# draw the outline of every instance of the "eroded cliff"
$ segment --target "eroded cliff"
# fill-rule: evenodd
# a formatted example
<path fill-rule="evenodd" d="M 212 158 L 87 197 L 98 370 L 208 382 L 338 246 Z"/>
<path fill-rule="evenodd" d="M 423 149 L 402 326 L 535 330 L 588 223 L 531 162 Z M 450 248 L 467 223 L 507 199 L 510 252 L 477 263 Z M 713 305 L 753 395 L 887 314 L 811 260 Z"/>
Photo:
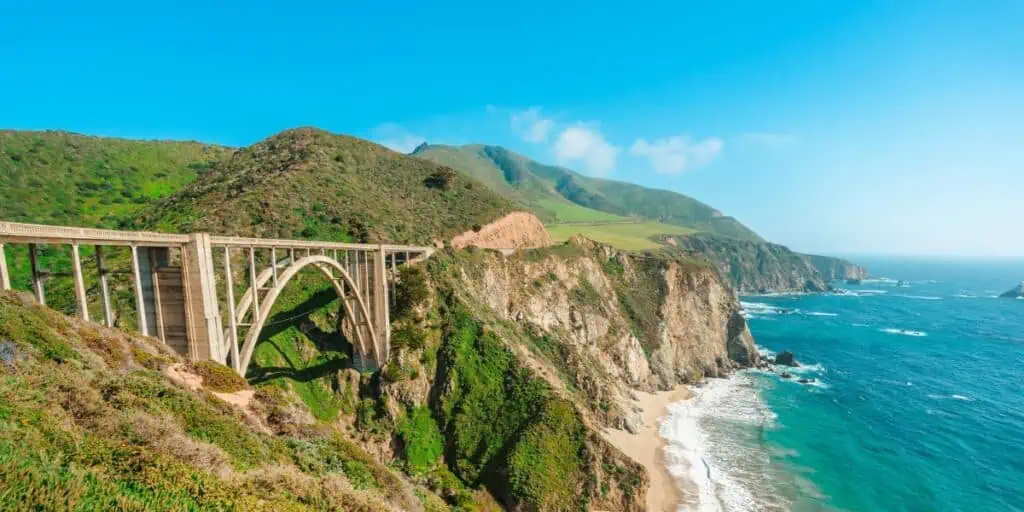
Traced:
<path fill-rule="evenodd" d="M 793 292 L 820 292 L 829 290 L 831 281 L 839 279 L 863 279 L 868 275 L 866 270 L 846 260 L 838 258 L 797 253 L 782 245 L 765 242 L 753 242 L 708 235 L 664 236 L 661 241 L 674 250 L 690 257 L 704 259 L 716 267 L 723 277 L 727 278 L 738 293 Z"/>
<path fill-rule="evenodd" d="M 438 251 L 425 266 L 426 294 L 395 321 L 395 358 L 383 371 L 382 402 L 398 424 L 411 411 L 426 407 L 443 441 L 443 464 L 470 487 L 483 486 L 512 510 L 644 510 L 649 477 L 641 466 L 611 445 L 600 433 L 603 428 L 637 429 L 641 422 L 633 392 L 667 389 L 681 383 L 695 383 L 757 362 L 757 353 L 736 298 L 712 267 L 677 256 L 626 253 L 577 237 L 562 245 L 503 256 L 500 252 L 480 249 Z M 398 437 L 395 453 L 418 452 L 417 440 Z M 403 290 L 419 278 L 411 269 L 403 274 Z"/>

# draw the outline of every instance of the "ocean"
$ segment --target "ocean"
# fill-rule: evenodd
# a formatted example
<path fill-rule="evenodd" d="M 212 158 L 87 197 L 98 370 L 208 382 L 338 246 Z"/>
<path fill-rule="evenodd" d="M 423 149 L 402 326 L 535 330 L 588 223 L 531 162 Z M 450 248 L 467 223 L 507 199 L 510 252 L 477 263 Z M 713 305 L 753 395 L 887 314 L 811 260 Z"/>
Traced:
<path fill-rule="evenodd" d="M 680 510 L 1024 511 L 1024 300 L 995 298 L 1024 279 L 1024 261 L 952 261 L 857 258 L 876 277 L 859 285 L 839 284 L 844 293 L 742 297 L 750 328 L 764 356 L 790 349 L 802 365 L 786 380 L 776 371 L 747 370 L 727 379 L 711 379 L 688 401 L 671 405 L 661 425 L 671 472 L 697 485 L 686 490 L 688 504 Z"/>

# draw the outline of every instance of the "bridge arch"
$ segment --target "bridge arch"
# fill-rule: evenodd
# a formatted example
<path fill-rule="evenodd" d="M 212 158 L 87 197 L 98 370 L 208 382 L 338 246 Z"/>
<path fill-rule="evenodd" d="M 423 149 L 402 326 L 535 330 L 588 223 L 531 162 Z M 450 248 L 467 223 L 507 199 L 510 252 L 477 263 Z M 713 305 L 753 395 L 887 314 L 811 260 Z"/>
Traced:
<path fill-rule="evenodd" d="M 259 315 L 253 319 L 239 353 L 238 372 L 244 376 L 250 363 L 259 336 L 279 295 L 295 275 L 308 266 L 313 266 L 328 276 L 345 309 L 348 318 L 356 318 L 346 299 L 346 289 L 356 292 L 359 288 L 345 268 L 335 260 L 323 255 L 310 255 L 297 260 L 286 268 L 278 277 L 276 283 L 259 302 Z M 367 329 L 361 329 L 358 323 L 353 326 L 356 333 L 358 348 L 363 355 L 371 352 L 376 360 L 381 360 L 380 348 L 377 337 L 376 329 L 372 326 L 370 310 L 360 293 L 353 293 L 354 305 L 364 322 L 371 326 Z M 251 304 L 251 295 L 258 292 L 251 287 L 246 293 Z M 261 287 L 260 280 L 265 284 L 266 279 L 259 279 L 255 285 L 256 289 Z M 332 270 L 340 272 L 340 277 L 333 277 Z M 369 340 L 364 339 L 363 331 L 369 332 Z"/>

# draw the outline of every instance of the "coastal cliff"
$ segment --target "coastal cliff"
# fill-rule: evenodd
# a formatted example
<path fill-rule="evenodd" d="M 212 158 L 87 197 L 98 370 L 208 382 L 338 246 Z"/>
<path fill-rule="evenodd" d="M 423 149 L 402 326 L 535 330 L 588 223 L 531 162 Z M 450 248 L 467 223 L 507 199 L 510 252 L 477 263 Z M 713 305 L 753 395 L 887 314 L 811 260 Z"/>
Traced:
<path fill-rule="evenodd" d="M 688 235 L 684 236 L 667 236 L 660 238 L 663 243 L 689 257 L 704 259 L 717 268 L 721 275 L 728 279 L 737 293 L 798 292 L 820 292 L 829 290 L 831 281 L 838 279 L 863 279 L 868 275 L 866 270 L 846 260 L 830 257 L 797 253 L 782 245 L 764 242 L 754 242 L 707 235 Z"/>
<path fill-rule="evenodd" d="M 601 433 L 606 427 L 636 432 L 645 426 L 635 396 L 639 392 L 671 389 L 682 383 L 694 383 L 758 363 L 758 355 L 734 294 L 711 267 L 679 257 L 622 252 L 577 236 L 563 245 L 517 252 L 510 256 L 478 248 L 438 251 L 424 269 L 403 272 L 403 289 L 420 280 L 415 273 L 424 271 L 424 290 L 417 305 L 399 313 L 394 326 L 397 352 L 383 373 L 379 408 L 398 425 L 410 411 L 428 409 L 443 443 L 443 465 L 470 487 L 483 486 L 510 510 L 574 510 L 645 511 L 651 477 L 643 466 L 626 456 Z M 400 437 L 392 448 L 395 454 L 418 452 L 417 439 Z"/>

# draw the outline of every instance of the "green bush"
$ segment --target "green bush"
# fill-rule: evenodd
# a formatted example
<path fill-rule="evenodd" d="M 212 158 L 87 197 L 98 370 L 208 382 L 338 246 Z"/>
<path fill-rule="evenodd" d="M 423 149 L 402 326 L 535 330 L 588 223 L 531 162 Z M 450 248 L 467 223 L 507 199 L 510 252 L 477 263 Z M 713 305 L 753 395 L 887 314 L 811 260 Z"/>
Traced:
<path fill-rule="evenodd" d="M 415 474 L 422 474 L 433 468 L 439 460 L 443 450 L 443 440 L 437 424 L 428 408 L 421 406 L 413 409 L 406 420 L 396 429 L 403 444 L 407 464 L 410 471 Z"/>

